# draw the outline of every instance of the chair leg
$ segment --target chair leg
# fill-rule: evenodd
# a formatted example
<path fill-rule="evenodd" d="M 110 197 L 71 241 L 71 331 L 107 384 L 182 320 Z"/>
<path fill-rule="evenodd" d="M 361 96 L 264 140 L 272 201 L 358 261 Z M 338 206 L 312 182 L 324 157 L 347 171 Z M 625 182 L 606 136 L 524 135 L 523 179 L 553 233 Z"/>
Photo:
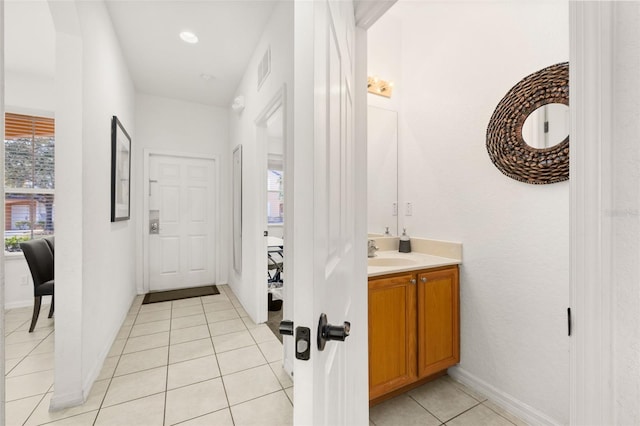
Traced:
<path fill-rule="evenodd" d="M 54 311 L 54 303 L 55 297 L 56 296 L 52 295 L 51 303 L 49 313 L 48 318 L 52 318 Z"/>
<path fill-rule="evenodd" d="M 34 308 L 33 312 L 31 325 L 29 331 L 29 332 L 33 332 L 34 329 L 39 315 L 41 305 L 41 301 L 42 297 L 40 296 L 35 296 L 34 299 Z"/>

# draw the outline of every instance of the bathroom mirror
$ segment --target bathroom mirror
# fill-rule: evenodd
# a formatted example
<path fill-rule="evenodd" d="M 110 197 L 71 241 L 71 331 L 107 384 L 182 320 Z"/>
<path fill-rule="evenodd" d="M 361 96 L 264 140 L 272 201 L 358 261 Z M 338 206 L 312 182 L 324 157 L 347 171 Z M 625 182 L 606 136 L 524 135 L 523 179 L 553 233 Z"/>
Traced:
<path fill-rule="evenodd" d="M 569 135 L 570 127 L 570 121 L 569 108 L 566 104 L 551 103 L 539 107 L 528 116 L 523 125 L 522 134 L 524 141 L 530 146 L 537 149 L 543 149 L 552 147 L 562 142 Z"/>
<path fill-rule="evenodd" d="M 569 63 L 565 62 L 544 68 L 524 78 L 509 90 L 499 103 L 490 119 L 487 131 L 486 147 L 491 161 L 503 174 L 515 180 L 530 184 L 549 184 L 569 180 L 569 140 L 568 131 L 558 130 L 550 140 L 550 146 L 538 147 L 540 137 L 531 135 L 529 141 L 525 143 L 524 124 L 532 114 L 538 114 L 538 110 L 548 105 L 562 104 L 569 107 Z M 532 118 L 532 126 L 537 127 L 542 120 L 542 133 L 550 128 L 550 124 L 545 125 L 544 115 L 556 115 L 557 106 L 550 110 L 542 110 L 543 119 Z M 557 113 L 561 116 L 567 116 L 567 111 Z M 563 139 L 560 133 L 568 135 Z M 555 138 L 562 138 L 557 144 Z"/>
<path fill-rule="evenodd" d="M 382 236 L 388 226 L 390 235 L 398 235 L 397 208 L 398 180 L 398 117 L 396 111 L 370 106 L 368 110 L 368 229 L 370 235 Z"/>

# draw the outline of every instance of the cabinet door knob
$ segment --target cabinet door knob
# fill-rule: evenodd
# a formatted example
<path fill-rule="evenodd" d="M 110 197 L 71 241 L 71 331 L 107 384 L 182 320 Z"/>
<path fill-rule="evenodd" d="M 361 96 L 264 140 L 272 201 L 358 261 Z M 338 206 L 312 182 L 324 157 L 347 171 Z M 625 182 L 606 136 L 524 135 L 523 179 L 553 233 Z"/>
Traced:
<path fill-rule="evenodd" d="M 421 277 L 421 281 L 422 283 L 426 283 L 427 282 L 427 278 L 425 277 Z"/>
<path fill-rule="evenodd" d="M 411 279 L 410 282 L 412 284 L 416 284 L 416 279 Z"/>

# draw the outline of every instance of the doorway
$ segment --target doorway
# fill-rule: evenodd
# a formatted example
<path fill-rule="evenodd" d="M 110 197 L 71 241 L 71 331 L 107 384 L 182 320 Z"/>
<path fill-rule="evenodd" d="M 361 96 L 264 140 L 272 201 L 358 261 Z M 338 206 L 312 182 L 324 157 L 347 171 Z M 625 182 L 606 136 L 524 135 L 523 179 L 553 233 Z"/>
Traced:
<path fill-rule="evenodd" d="M 148 231 L 147 243 L 148 265 L 148 291 L 159 291 L 215 284 L 216 279 L 216 248 L 215 243 L 216 203 L 216 164 L 214 159 L 155 154 L 149 154 L 148 175 L 149 188 L 147 193 Z"/>
<path fill-rule="evenodd" d="M 277 337 L 282 339 L 277 331 L 282 315 L 284 302 L 285 264 L 285 198 L 286 154 L 284 86 L 272 99 L 263 110 L 256 120 L 256 132 L 258 151 L 263 172 L 260 177 L 262 190 L 261 195 L 262 200 L 259 205 L 264 206 L 261 215 L 261 219 L 265 237 L 264 244 L 259 247 L 256 256 L 258 264 L 257 297 L 260 315 Z"/>

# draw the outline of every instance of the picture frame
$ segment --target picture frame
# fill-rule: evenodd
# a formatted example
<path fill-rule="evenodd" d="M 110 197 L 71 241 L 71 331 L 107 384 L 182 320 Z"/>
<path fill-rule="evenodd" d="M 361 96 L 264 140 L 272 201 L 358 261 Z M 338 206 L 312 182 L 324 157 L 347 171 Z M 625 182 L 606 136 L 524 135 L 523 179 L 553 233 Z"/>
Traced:
<path fill-rule="evenodd" d="M 112 150 L 111 169 L 111 222 L 125 221 L 130 219 L 131 157 L 131 138 L 117 117 L 113 115 L 111 125 L 111 146 Z"/>

